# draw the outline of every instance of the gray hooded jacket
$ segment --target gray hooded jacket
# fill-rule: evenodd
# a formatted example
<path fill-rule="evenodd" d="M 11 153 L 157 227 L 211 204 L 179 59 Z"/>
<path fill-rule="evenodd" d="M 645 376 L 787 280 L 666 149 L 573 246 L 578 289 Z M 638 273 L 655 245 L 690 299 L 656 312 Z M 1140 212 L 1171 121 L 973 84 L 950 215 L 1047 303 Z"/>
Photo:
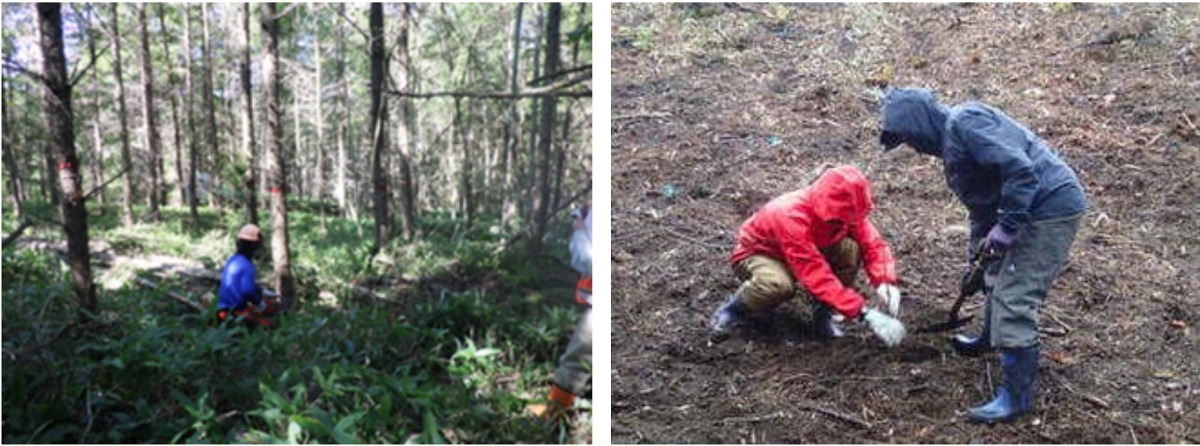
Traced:
<path fill-rule="evenodd" d="M 1030 221 L 1064 217 L 1080 213 L 1087 208 L 1087 200 L 1074 171 L 1049 148 L 1046 142 L 1024 126 L 993 107 L 977 102 L 969 102 L 952 107 L 941 106 L 927 89 L 899 88 L 889 92 L 883 104 L 883 127 L 885 145 L 907 143 L 919 152 L 941 158 L 948 185 L 970 213 L 972 239 L 980 237 L 996 222 L 1017 233 Z"/>

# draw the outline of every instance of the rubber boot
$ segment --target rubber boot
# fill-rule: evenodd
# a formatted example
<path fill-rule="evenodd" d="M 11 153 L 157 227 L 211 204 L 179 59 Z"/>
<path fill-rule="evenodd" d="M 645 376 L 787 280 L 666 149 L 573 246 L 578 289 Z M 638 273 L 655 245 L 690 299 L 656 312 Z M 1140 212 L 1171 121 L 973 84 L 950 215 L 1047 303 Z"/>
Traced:
<path fill-rule="evenodd" d="M 1001 362 L 1004 380 L 993 400 L 980 406 L 968 409 L 968 416 L 972 421 L 989 423 L 1009 421 L 1019 416 L 1033 411 L 1038 360 L 1038 346 L 1001 350 Z"/>
<path fill-rule="evenodd" d="M 710 326 L 711 334 L 716 336 L 728 334 L 731 330 L 743 320 L 748 310 L 742 300 L 744 285 L 738 288 L 739 289 L 729 296 L 726 300 L 713 314 L 710 321 Z"/>
<path fill-rule="evenodd" d="M 818 336 L 824 339 L 829 340 L 840 338 L 845 335 L 839 324 L 835 319 L 835 312 L 827 305 L 814 299 L 812 308 L 813 312 L 813 320 Z"/>
<path fill-rule="evenodd" d="M 555 424 L 564 419 L 568 409 L 573 405 L 575 395 L 561 388 L 556 384 L 552 384 L 549 395 L 549 401 L 544 404 L 534 404 L 527 406 L 528 410 L 537 418 L 548 424 Z"/>
<path fill-rule="evenodd" d="M 990 342 L 990 306 L 985 304 L 983 315 L 982 330 L 978 336 L 972 337 L 961 334 L 957 334 L 950 338 L 950 343 L 958 355 L 972 357 L 981 355 L 990 352 L 994 350 Z"/>

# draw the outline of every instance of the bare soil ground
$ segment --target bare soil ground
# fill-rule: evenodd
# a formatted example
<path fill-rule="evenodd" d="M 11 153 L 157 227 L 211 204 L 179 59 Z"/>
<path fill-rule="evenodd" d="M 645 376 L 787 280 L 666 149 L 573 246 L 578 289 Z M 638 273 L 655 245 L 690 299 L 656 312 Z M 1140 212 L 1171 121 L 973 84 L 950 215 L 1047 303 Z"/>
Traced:
<path fill-rule="evenodd" d="M 1079 443 L 1200 442 L 1200 80 L 1200 4 L 690 5 L 617 4 L 613 9 L 613 390 L 614 443 L 790 443 L 794 442 Z M 981 100 L 1001 107 L 1047 139 L 1078 172 L 1092 201 L 1067 268 L 1055 285 L 1042 312 L 1042 360 L 1038 414 L 1010 424 L 987 426 L 963 422 L 963 409 L 989 398 L 1000 377 L 996 358 L 957 358 L 942 335 L 913 335 L 889 351 L 860 326 L 835 343 L 813 337 L 807 302 L 792 302 L 726 341 L 711 345 L 704 326 L 710 314 L 737 285 L 727 261 L 740 222 L 771 196 L 801 187 L 823 163 L 859 165 L 873 182 L 877 208 L 872 218 L 896 251 L 905 292 L 904 320 L 912 328 L 943 319 L 965 262 L 965 212 L 944 184 L 939 161 L 903 149 L 885 155 L 878 152 L 876 95 L 885 84 L 933 87 L 946 102 Z"/>

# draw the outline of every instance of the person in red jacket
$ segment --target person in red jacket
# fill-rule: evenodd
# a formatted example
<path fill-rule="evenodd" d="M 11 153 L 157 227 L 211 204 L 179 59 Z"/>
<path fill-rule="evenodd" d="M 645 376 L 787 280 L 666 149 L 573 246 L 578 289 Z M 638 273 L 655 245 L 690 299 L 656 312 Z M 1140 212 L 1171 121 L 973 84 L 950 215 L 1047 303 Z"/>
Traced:
<path fill-rule="evenodd" d="M 896 284 L 895 260 L 886 242 L 867 218 L 873 207 L 868 179 L 854 166 L 839 166 L 826 171 L 808 187 L 776 197 L 760 209 L 741 226 L 736 247 L 730 260 L 741 285 L 712 316 L 711 327 L 715 335 L 725 334 L 740 322 L 748 312 L 768 311 L 792 298 L 799 288 L 814 299 L 814 321 L 820 333 L 827 337 L 841 337 L 839 319 L 862 320 L 888 347 L 898 344 L 905 335 L 904 325 L 898 320 L 901 296 Z M 890 315 L 866 306 L 866 299 L 852 287 L 860 265 L 864 270 L 882 305 Z"/>

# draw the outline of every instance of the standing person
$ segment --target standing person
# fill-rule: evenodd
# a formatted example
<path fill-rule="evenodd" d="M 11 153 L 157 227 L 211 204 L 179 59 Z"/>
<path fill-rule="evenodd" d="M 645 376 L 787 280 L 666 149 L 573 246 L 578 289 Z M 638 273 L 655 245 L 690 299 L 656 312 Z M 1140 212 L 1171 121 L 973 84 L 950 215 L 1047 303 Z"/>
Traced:
<path fill-rule="evenodd" d="M 986 267 L 983 288 L 987 295 L 981 335 L 973 338 L 960 335 L 950 340 L 956 350 L 965 355 L 976 355 L 999 347 L 1004 381 L 993 400 L 968 411 L 968 416 L 974 421 L 991 422 L 1008 420 L 1033 410 L 1038 362 L 1038 313 L 1049 289 L 1065 263 L 1088 201 L 1074 171 L 1049 148 L 1046 142 L 1023 125 L 993 107 L 974 101 L 951 107 L 941 105 L 928 89 L 901 88 L 890 91 L 884 100 L 880 141 L 886 151 L 905 143 L 920 153 L 941 158 L 948 185 L 969 211 L 970 228 L 969 257 L 979 248 L 998 258 Z"/>
<path fill-rule="evenodd" d="M 576 396 L 584 390 L 591 375 L 592 333 L 591 302 L 592 297 L 591 254 L 592 215 L 585 206 L 571 212 L 573 232 L 569 247 L 571 255 L 571 267 L 580 274 L 576 287 L 575 298 L 578 303 L 585 306 L 585 310 L 565 351 L 560 358 L 549 394 L 549 402 L 545 404 L 537 404 L 529 406 L 534 415 L 544 420 L 554 422 L 561 419 L 572 405 Z"/>
<path fill-rule="evenodd" d="M 897 318 L 901 299 L 892 252 L 880 234 L 867 218 L 873 207 L 868 181 L 855 166 L 840 166 L 826 171 L 808 187 L 776 197 L 750 217 L 741 227 L 736 248 L 730 260 L 741 285 L 712 316 L 711 329 L 716 336 L 725 334 L 741 321 L 747 313 L 770 310 L 794 297 L 797 290 L 803 290 L 813 299 L 815 323 L 819 332 L 827 338 L 842 337 L 838 319 L 848 318 L 865 322 L 886 345 L 894 346 L 904 338 L 905 328 Z M 876 290 L 881 304 L 891 315 L 867 307 L 865 298 L 852 287 L 860 266 L 864 266 L 871 284 Z"/>
<path fill-rule="evenodd" d="M 255 284 L 256 270 L 253 260 L 261 245 L 261 230 L 254 224 L 247 224 L 239 231 L 236 241 L 237 250 L 223 266 L 219 295 L 217 318 L 221 321 L 242 315 L 248 325 L 270 327 L 271 323 L 266 317 L 270 311 L 264 299 L 264 290 Z"/>

